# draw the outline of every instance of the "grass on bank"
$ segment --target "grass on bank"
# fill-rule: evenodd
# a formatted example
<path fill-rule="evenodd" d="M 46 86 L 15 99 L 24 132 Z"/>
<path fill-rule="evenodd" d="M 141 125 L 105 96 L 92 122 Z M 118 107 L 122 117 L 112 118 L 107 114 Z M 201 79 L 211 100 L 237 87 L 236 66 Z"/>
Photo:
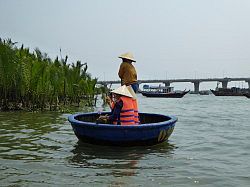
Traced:
<path fill-rule="evenodd" d="M 61 106 L 74 105 L 78 106 L 82 103 L 88 106 L 93 106 L 95 103 L 95 99 L 97 95 L 105 91 L 104 87 L 96 88 L 97 79 L 91 77 L 91 74 L 87 72 L 88 67 L 87 63 L 82 63 L 79 61 L 69 64 L 67 61 L 69 56 L 59 59 L 57 56 L 53 61 L 46 53 L 42 53 L 37 47 L 32 53 L 29 48 L 25 48 L 23 45 L 18 48 L 15 43 L 10 39 L 5 40 L 0 38 L 0 110 L 16 110 L 20 109 L 29 110 L 58 110 Z"/>

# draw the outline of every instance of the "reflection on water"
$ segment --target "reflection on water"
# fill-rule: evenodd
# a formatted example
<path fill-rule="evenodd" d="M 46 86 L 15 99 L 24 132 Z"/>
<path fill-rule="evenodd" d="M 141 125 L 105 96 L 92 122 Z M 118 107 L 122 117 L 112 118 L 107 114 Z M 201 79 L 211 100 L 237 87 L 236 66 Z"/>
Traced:
<path fill-rule="evenodd" d="M 59 125 L 51 125 L 62 122 L 63 119 L 59 117 L 59 114 L 55 113 L 38 113 L 16 112 L 11 112 L 9 113 L 0 113 L 1 129 L 1 138 L 0 144 L 1 148 L 0 153 L 2 159 L 21 160 L 40 160 L 47 156 L 48 150 L 56 150 L 60 148 L 51 142 L 51 139 L 48 135 L 52 134 L 59 129 Z"/>
<path fill-rule="evenodd" d="M 131 180 L 130 177 L 139 176 L 142 171 L 155 169 L 160 171 L 163 164 L 158 164 L 149 157 L 158 158 L 171 158 L 176 147 L 172 144 L 166 142 L 155 146 L 135 147 L 114 147 L 93 145 L 79 142 L 74 134 L 70 125 L 67 120 L 68 115 L 64 115 L 57 113 L 41 113 L 9 112 L 7 113 L 0 113 L 0 121 L 1 125 L 0 138 L 0 181 L 3 186 L 8 184 L 17 185 L 46 185 L 44 186 L 53 185 L 59 186 L 64 185 L 98 184 L 127 185 L 131 183 L 125 180 Z M 76 179 L 79 182 L 75 183 Z M 123 178 L 125 181 L 119 179 Z"/>
<path fill-rule="evenodd" d="M 57 174 L 60 167 L 56 166 L 65 155 L 67 151 L 72 146 L 70 141 L 74 138 L 71 128 L 67 122 L 67 115 L 63 115 L 55 112 L 39 112 L 35 113 L 31 112 L 0 112 L 0 186 L 44 186 L 55 185 L 56 181 L 49 181 L 50 176 L 61 177 L 61 176 Z"/>
<path fill-rule="evenodd" d="M 159 156 L 167 157 L 171 157 L 177 147 L 167 142 L 158 145 L 152 146 L 125 147 L 119 147 L 105 146 L 93 145 L 85 143 L 78 141 L 73 150 L 72 149 L 73 156 L 69 158 L 69 163 L 76 167 L 100 169 L 102 172 L 98 174 L 98 176 L 102 175 L 103 176 L 113 176 L 117 177 L 137 175 L 139 170 L 148 168 L 148 166 L 144 166 L 140 164 L 139 161 L 147 158 L 145 156 L 157 154 Z"/>
<path fill-rule="evenodd" d="M 79 142 L 67 120 L 68 114 L 62 114 L 54 112 L 40 112 L 36 113 L 26 112 L 0 112 L 0 186 L 134 186 L 194 186 L 198 185 L 207 186 L 249 186 L 249 152 L 250 148 L 249 137 L 250 106 L 247 98 L 199 96 L 187 95 L 187 97 L 177 100 L 173 99 L 150 99 L 138 96 L 141 110 L 145 112 L 176 115 L 179 119 L 175 129 L 168 142 L 153 146 L 131 147 L 114 147 L 93 145 Z"/>

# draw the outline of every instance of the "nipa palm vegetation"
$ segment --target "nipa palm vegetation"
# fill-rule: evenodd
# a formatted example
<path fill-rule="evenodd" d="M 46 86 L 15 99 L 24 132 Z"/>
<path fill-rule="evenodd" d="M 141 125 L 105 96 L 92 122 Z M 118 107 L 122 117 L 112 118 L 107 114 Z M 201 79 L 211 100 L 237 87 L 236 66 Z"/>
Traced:
<path fill-rule="evenodd" d="M 35 49 L 32 53 L 29 49 L 22 46 L 18 48 L 15 43 L 8 39 L 4 40 L 0 38 L 0 110 L 18 109 L 39 110 L 49 109 L 52 110 L 58 109 L 60 106 L 73 104 L 79 106 L 81 101 L 85 101 L 85 105 L 92 106 L 94 103 L 95 97 L 97 93 L 97 89 L 95 87 L 97 79 L 93 79 L 89 73 L 87 73 L 87 64 L 79 61 L 70 65 L 67 63 L 68 57 L 52 60 L 46 53 L 42 53 L 39 49 Z"/>

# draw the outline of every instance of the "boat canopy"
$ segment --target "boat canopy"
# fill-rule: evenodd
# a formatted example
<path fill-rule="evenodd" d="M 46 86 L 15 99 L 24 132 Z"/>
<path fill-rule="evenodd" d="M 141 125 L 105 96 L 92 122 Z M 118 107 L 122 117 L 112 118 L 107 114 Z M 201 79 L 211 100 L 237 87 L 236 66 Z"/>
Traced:
<path fill-rule="evenodd" d="M 156 86 L 148 85 L 144 85 L 143 88 L 144 90 L 151 91 L 158 91 L 167 93 L 170 92 L 174 91 L 174 87 L 168 86 L 160 86 L 162 85 Z"/>

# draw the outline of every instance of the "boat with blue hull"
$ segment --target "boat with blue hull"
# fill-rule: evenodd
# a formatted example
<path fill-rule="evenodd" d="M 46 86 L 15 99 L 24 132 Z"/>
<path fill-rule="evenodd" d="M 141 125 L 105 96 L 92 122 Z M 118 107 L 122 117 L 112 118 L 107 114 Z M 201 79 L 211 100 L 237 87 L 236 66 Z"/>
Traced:
<path fill-rule="evenodd" d="M 139 125 L 127 125 L 125 126 L 109 124 L 97 124 L 96 119 L 101 115 L 96 113 L 81 113 L 68 116 L 69 123 L 70 122 L 74 132 L 78 139 L 84 142 L 95 144 L 104 145 L 127 146 L 148 145 L 152 145 L 161 143 L 167 140 L 172 133 L 174 129 L 177 118 L 174 116 L 168 116 L 159 114 L 145 113 L 139 113 L 141 124 Z M 102 115 L 111 114 L 108 112 L 103 112 Z"/>

